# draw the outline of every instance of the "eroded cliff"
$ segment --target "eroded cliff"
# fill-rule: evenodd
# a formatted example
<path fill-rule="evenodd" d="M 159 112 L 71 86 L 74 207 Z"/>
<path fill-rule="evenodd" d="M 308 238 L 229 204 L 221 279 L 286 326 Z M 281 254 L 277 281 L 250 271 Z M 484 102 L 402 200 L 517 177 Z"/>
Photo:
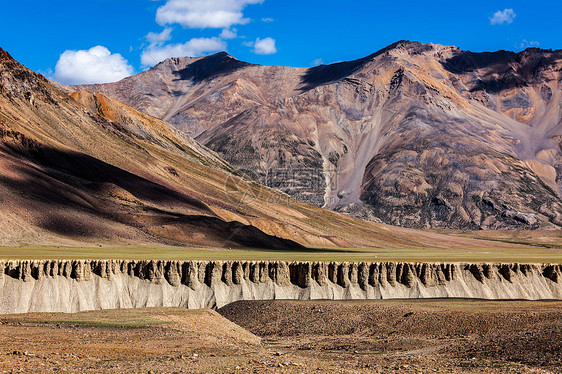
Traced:
<path fill-rule="evenodd" d="M 342 300 L 350 299 L 454 297 L 494 299 L 562 299 L 562 264 L 491 264 L 356 262 L 313 262 L 169 261 L 61 260 L 45 261 L 13 260 L 0 263 L 0 313 L 49 312 L 74 312 L 86 310 L 166 306 L 179 306 L 189 308 L 215 308 L 240 300 L 295 299 L 299 300 L 326 299 Z"/>

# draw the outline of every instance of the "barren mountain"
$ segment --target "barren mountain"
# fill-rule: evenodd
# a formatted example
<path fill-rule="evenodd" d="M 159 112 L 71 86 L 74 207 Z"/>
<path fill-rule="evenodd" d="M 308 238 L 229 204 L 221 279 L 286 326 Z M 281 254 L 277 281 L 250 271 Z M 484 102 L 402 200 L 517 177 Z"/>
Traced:
<path fill-rule="evenodd" d="M 244 176 L 214 153 L 163 122 L 100 94 L 74 92 L 71 96 L 53 86 L 43 77 L 25 68 L 0 49 L 0 245 L 61 244 L 82 246 L 99 244 L 190 245 L 217 247 L 250 247 L 288 249 L 305 246 L 396 246 L 429 245 L 433 239 L 420 233 L 396 231 L 295 201 L 279 191 L 262 186 Z"/>
<path fill-rule="evenodd" d="M 195 137 L 204 131 L 228 120 L 246 109 L 274 102 L 280 99 L 296 95 L 300 92 L 298 87 L 305 69 L 298 69 L 287 67 L 277 67 L 261 66 L 238 61 L 224 52 L 201 58 L 182 57 L 168 59 L 148 70 L 115 83 L 73 86 L 69 90 L 78 89 L 102 93 L 150 115 L 164 120 L 190 135 Z"/>
<path fill-rule="evenodd" d="M 201 58 L 172 58 L 142 73 L 111 84 L 87 86 L 88 90 L 104 93 L 149 114 L 162 118 L 192 135 L 235 166 L 251 172 L 261 181 L 305 201 L 358 216 L 410 227 L 493 228 L 536 228 L 562 224 L 562 142 L 561 87 L 562 51 L 528 49 L 520 53 L 501 51 L 490 53 L 474 53 L 447 46 L 409 42 L 399 42 L 363 59 L 307 69 L 254 65 L 241 62 L 224 53 Z"/>

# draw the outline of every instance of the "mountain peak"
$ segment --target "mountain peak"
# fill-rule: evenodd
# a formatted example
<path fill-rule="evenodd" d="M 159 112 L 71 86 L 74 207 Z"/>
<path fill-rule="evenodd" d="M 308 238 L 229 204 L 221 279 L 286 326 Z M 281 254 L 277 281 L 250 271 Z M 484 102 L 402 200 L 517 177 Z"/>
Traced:
<path fill-rule="evenodd" d="M 196 57 L 187 56 L 175 57 L 170 57 L 162 61 L 155 65 L 155 67 L 163 65 L 168 65 L 170 64 L 178 66 L 181 65 L 187 65 L 197 61 L 205 59 L 206 61 L 213 60 L 217 61 L 220 60 L 234 60 L 239 61 L 233 57 L 226 52 L 222 51 L 216 53 L 204 56 Z"/>
<path fill-rule="evenodd" d="M 222 58 L 227 58 L 236 59 L 233 57 L 225 51 L 222 51 L 215 53 L 207 56 L 207 57 L 212 56 L 214 56 Z"/>
<path fill-rule="evenodd" d="M 371 61 L 375 58 L 387 52 L 395 50 L 405 50 L 410 54 L 420 54 L 424 52 L 433 50 L 434 46 L 431 44 L 426 44 L 414 41 L 401 40 L 390 45 L 370 55 L 356 60 L 340 62 L 328 65 L 321 65 L 309 69 L 302 80 L 303 85 L 301 90 L 308 90 L 314 87 L 339 80 L 352 74 Z"/>
<path fill-rule="evenodd" d="M 15 62 L 15 61 L 9 53 L 0 47 L 0 63 L 9 62 Z"/>
<path fill-rule="evenodd" d="M 197 60 L 204 60 L 208 62 L 213 61 L 219 62 L 220 61 L 235 61 L 248 64 L 235 58 L 226 52 L 223 51 L 212 54 L 206 56 L 198 57 Z"/>
<path fill-rule="evenodd" d="M 0 71 L 2 74 L 2 81 L 0 85 L 0 93 L 7 93 L 13 97 L 16 96 L 24 98 L 28 102 L 33 95 L 36 98 L 41 97 L 49 102 L 53 102 L 52 93 L 53 95 L 52 87 L 47 83 L 47 79 L 41 75 L 32 71 L 12 58 L 8 52 L 0 48 Z"/>
<path fill-rule="evenodd" d="M 199 82 L 210 77 L 228 74 L 248 66 L 253 65 L 252 64 L 240 61 L 234 58 L 224 51 L 207 56 L 201 57 L 195 59 L 191 58 L 187 61 L 184 59 L 180 60 L 186 63 L 175 64 L 173 65 L 177 68 L 172 72 L 182 80 L 192 80 L 195 82 Z"/>
<path fill-rule="evenodd" d="M 413 51 L 419 53 L 427 51 L 433 50 L 434 46 L 432 43 L 425 43 L 414 41 L 405 40 L 401 40 L 392 44 L 385 48 L 386 50 L 393 49 L 404 49 L 409 51 Z"/>

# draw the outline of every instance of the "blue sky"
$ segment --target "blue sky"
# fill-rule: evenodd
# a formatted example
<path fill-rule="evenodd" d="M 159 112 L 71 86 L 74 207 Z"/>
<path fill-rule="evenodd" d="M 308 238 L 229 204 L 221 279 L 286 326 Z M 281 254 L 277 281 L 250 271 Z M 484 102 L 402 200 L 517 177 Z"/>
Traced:
<path fill-rule="evenodd" d="M 363 0 L 126 0 L 25 0 L 5 2 L 2 7 L 2 21 L 0 25 L 0 45 L 26 66 L 47 76 L 68 83 L 101 82 L 115 80 L 141 71 L 167 57 L 180 54 L 205 55 L 224 49 L 238 59 L 254 63 L 272 65 L 305 66 L 361 58 L 401 39 L 452 45 L 471 51 L 492 51 L 502 49 L 519 51 L 529 46 L 557 49 L 562 48 L 562 1 L 531 2 L 527 1 L 467 1 L 402 2 Z"/>

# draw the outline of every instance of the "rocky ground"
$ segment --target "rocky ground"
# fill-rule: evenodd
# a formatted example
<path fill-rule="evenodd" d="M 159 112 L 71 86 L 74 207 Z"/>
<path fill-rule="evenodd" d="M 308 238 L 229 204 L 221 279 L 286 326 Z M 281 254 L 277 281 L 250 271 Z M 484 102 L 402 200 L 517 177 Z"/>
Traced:
<path fill-rule="evenodd" d="M 562 302 L 550 302 L 442 300 L 388 300 L 357 302 L 309 302 L 275 301 L 237 302 L 218 311 L 152 308 L 147 309 L 86 312 L 75 314 L 45 314 L 5 315 L 0 317 L 0 373 L 33 372 L 37 373 L 52 372 L 87 373 L 116 372 L 136 373 L 267 372 L 307 373 L 318 372 L 351 373 L 361 372 L 402 373 L 562 373 Z"/>
<path fill-rule="evenodd" d="M 346 372 L 483 372 L 559 372 L 562 365 L 562 329 L 560 303 L 471 301 L 465 300 L 407 300 L 392 301 L 342 302 L 270 302 L 234 303 L 220 310 L 223 315 L 260 336 L 271 345 L 277 344 L 288 352 L 295 352 L 299 355 L 308 357 L 308 361 L 334 365 L 334 369 Z"/>

